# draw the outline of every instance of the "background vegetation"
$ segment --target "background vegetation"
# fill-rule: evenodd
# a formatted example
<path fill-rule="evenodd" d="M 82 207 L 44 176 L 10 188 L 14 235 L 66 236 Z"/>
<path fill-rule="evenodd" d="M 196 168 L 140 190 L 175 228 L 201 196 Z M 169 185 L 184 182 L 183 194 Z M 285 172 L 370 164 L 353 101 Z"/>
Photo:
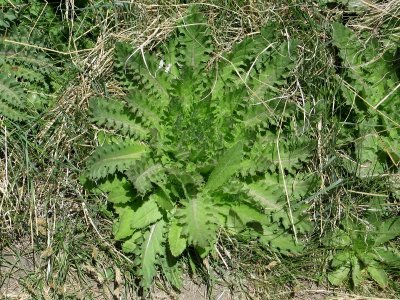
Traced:
<path fill-rule="evenodd" d="M 400 5 L 398 1 L 278 1 L 46 1 L 0 0 L 0 144 L 0 297 L 7 299 L 111 299 L 149 298 L 278 299 L 399 298 L 400 245 L 399 190 L 400 138 Z M 143 195 L 151 209 L 151 218 L 137 228 L 121 231 L 122 209 L 116 202 L 128 196 L 111 192 L 119 189 L 98 185 L 105 175 L 126 171 L 121 165 L 96 166 L 96 156 L 101 157 L 101 145 L 117 143 L 128 136 L 151 145 L 151 166 L 161 165 L 155 177 L 140 177 L 139 171 L 150 167 L 148 159 L 126 176 L 134 184 L 127 192 Z M 145 140 L 154 132 L 144 113 L 135 124 L 138 103 L 129 98 L 137 90 L 154 108 L 160 100 L 149 72 L 166 68 L 170 62 L 173 74 L 187 81 L 165 79 L 167 89 L 178 104 L 159 114 L 162 120 L 162 138 Z M 146 240 L 155 223 L 167 222 L 169 227 L 187 232 L 177 237 L 185 243 L 171 245 L 171 229 L 163 233 L 165 250 L 155 250 L 153 262 L 132 249 L 143 236 Z M 206 231 L 197 234 L 196 228 L 187 225 L 194 218 L 183 210 L 194 204 L 180 199 L 198 194 L 204 197 L 204 211 L 219 209 L 224 221 L 204 221 Z M 203 100 L 196 118 L 189 118 L 193 99 L 186 98 L 194 91 L 217 102 L 210 106 Z M 170 204 L 159 201 L 159 188 L 164 187 L 174 195 L 171 204 L 181 213 L 166 208 Z M 199 56 L 198 64 L 190 65 L 186 51 L 192 45 Z M 257 208 L 245 213 L 228 201 L 250 204 Z M 206 132 L 200 153 L 189 143 Z M 170 251 L 179 263 L 174 270 L 162 251 Z M 170 120 L 185 115 L 188 121 L 176 125 Z M 221 164 L 235 165 L 238 160 L 241 165 L 221 172 Z M 195 82 L 207 90 L 185 89 Z M 197 27 L 204 38 L 193 43 Z M 138 135 L 135 125 L 139 124 L 146 134 Z M 210 133 L 204 123 L 218 129 Z M 202 165 L 202 154 L 206 156 L 208 165 Z M 203 18 L 191 18 L 196 10 Z M 210 69 L 222 72 L 214 78 Z M 130 205 L 135 214 L 144 211 Z M 180 106 L 179 99 L 185 99 L 187 106 Z M 120 123 L 108 120 L 114 114 Z M 193 149 L 187 157 L 182 149 Z M 181 163 L 191 166 L 182 171 Z M 259 103 L 273 107 L 272 112 Z M 272 238 L 265 233 L 270 228 Z M 245 142 L 238 146 L 239 137 Z"/>

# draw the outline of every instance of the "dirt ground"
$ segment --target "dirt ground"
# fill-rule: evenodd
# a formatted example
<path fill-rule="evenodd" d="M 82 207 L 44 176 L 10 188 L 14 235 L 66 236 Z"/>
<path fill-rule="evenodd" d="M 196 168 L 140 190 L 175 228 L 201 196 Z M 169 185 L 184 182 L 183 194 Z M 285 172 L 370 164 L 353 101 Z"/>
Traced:
<path fill-rule="evenodd" d="M 247 290 L 238 287 L 234 292 L 227 286 L 220 284 L 215 284 L 212 290 L 208 290 L 206 285 L 197 283 L 195 279 L 185 277 L 183 288 L 179 294 L 161 289 L 156 287 L 150 294 L 140 298 L 135 295 L 133 291 L 127 290 L 122 278 L 109 281 L 102 279 L 100 273 L 93 266 L 86 266 L 82 268 L 86 273 L 84 289 L 77 273 L 69 272 L 67 282 L 62 286 L 55 286 L 50 283 L 44 284 L 40 292 L 37 287 L 32 287 L 29 283 L 36 282 L 31 276 L 36 276 L 47 271 L 49 267 L 46 262 L 45 254 L 34 254 L 22 251 L 18 257 L 12 249 L 4 249 L 1 254 L 0 267 L 0 298 L 5 300 L 54 299 L 56 293 L 59 298 L 76 299 L 102 299 L 106 300 L 127 299 L 148 299 L 165 300 L 169 299 L 180 300 L 200 300 L 213 299 L 217 300 L 268 299 L 319 300 L 325 299 L 338 300 L 350 299 L 355 300 L 384 300 L 384 298 L 365 298 L 353 295 L 339 294 L 335 295 L 334 291 L 322 289 L 314 284 L 306 281 L 293 288 L 282 288 L 282 291 L 274 294 L 261 294 L 256 285 L 245 284 Z"/>

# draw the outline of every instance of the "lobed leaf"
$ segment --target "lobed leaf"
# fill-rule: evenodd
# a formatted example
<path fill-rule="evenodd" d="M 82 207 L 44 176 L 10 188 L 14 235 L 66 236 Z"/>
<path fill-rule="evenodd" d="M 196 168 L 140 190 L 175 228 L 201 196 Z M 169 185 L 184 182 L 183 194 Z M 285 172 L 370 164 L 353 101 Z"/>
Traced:
<path fill-rule="evenodd" d="M 131 225 L 134 214 L 135 213 L 133 209 L 128 206 L 124 206 L 126 207 L 121 208 L 119 220 L 118 221 L 114 231 L 115 239 L 117 240 L 121 240 L 126 238 L 132 235 L 134 231 L 134 230 Z"/>
<path fill-rule="evenodd" d="M 279 186 L 273 185 L 269 185 L 263 180 L 259 181 L 245 185 L 245 189 L 249 197 L 262 205 L 264 209 L 269 210 L 278 210 L 283 208 L 283 204 L 278 201 L 282 199 L 282 192 L 279 188 Z"/>
<path fill-rule="evenodd" d="M 139 161 L 132 166 L 127 173 L 129 179 L 132 183 L 137 191 L 143 195 L 152 190 L 153 188 L 153 183 L 157 184 L 161 186 L 166 181 L 165 170 L 162 164 L 153 162 L 150 160 L 146 159 L 143 161 Z"/>
<path fill-rule="evenodd" d="M 328 279 L 331 284 L 338 286 L 340 285 L 347 279 L 350 272 L 350 265 L 346 264 L 346 265 L 340 267 L 334 271 L 328 273 Z"/>
<path fill-rule="evenodd" d="M 235 174 L 239 169 L 241 165 L 240 164 L 242 158 L 243 146 L 243 142 L 238 142 L 223 154 L 219 160 L 217 165 L 211 173 L 205 186 L 206 190 L 213 191 L 217 189 L 227 182 L 231 176 Z"/>
<path fill-rule="evenodd" d="M 176 213 L 177 222 L 182 228 L 182 236 L 186 237 L 189 243 L 195 246 L 198 246 L 205 249 L 211 245 L 215 238 L 216 226 L 216 221 L 213 216 L 207 196 L 203 195 L 197 195 L 197 197 L 186 201 L 182 201 L 183 207 L 179 208 Z"/>
<path fill-rule="evenodd" d="M 116 171 L 123 172 L 129 169 L 135 162 L 143 157 L 148 151 L 148 147 L 145 145 L 134 141 L 126 140 L 128 141 L 123 141 L 117 144 L 111 144 L 103 146 L 95 150 L 89 160 L 88 165 L 89 178 L 94 179 L 105 178 L 107 175 L 115 173 Z"/>
<path fill-rule="evenodd" d="M 157 223 L 151 225 L 144 235 L 144 240 L 141 247 L 141 251 L 139 259 L 140 263 L 140 270 L 139 272 L 142 277 L 141 284 L 144 288 L 148 288 L 151 286 L 153 279 L 156 274 L 157 255 L 163 252 L 165 240 L 163 236 L 165 229 L 165 221 L 161 218 Z"/>
<path fill-rule="evenodd" d="M 381 288 L 386 288 L 388 285 L 388 278 L 387 274 L 383 268 L 382 267 L 382 266 L 377 263 L 370 264 L 372 265 L 367 266 L 367 270 L 372 279 L 378 283 Z"/>
<path fill-rule="evenodd" d="M 400 217 L 394 217 L 392 218 L 382 222 L 377 231 L 377 237 L 375 240 L 374 245 L 377 246 L 381 245 L 399 236 L 400 236 Z"/>
<path fill-rule="evenodd" d="M 180 226 L 174 219 L 170 224 L 170 226 L 168 234 L 168 240 L 169 246 L 171 253 L 174 257 L 177 257 L 182 254 L 182 252 L 186 249 L 187 243 L 187 242 L 186 238 L 182 237 L 182 226 Z"/>
<path fill-rule="evenodd" d="M 102 98 L 96 98 L 91 100 L 90 105 L 90 109 L 92 116 L 91 121 L 95 122 L 98 125 L 102 125 L 109 129 L 114 129 L 120 131 L 121 133 L 130 135 L 139 139 L 146 139 L 149 134 L 149 130 L 141 125 L 126 108 L 122 102 L 118 102 L 113 100 L 109 100 Z"/>
<path fill-rule="evenodd" d="M 149 198 L 149 199 L 143 202 L 142 205 L 137 208 L 131 217 L 132 217 L 131 222 L 131 226 L 133 229 L 137 229 L 146 228 L 146 227 L 162 218 L 162 215 L 159 210 L 157 204 L 153 198 Z"/>

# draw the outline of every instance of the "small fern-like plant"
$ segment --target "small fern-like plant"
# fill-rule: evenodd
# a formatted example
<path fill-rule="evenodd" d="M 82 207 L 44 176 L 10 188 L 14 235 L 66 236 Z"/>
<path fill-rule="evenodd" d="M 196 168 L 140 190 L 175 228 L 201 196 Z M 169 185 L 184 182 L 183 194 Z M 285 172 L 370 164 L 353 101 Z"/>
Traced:
<path fill-rule="evenodd" d="M 350 279 L 353 286 L 359 286 L 365 278 L 371 278 L 383 288 L 387 287 L 389 283 L 389 278 L 386 270 L 391 271 L 398 271 L 400 268 L 400 254 L 396 251 L 395 247 L 391 247 L 388 243 L 400 235 L 400 218 L 393 217 L 384 221 L 380 220 L 369 220 L 369 229 L 351 222 L 344 225 L 345 230 L 339 229 L 329 236 L 325 244 L 331 247 L 337 251 L 331 260 L 332 271 L 328 273 L 328 279 L 334 285 L 340 285 L 345 281 Z"/>
<path fill-rule="evenodd" d="M 397 46 L 388 47 L 382 54 L 382 46 L 369 32 L 359 37 L 350 29 L 339 23 L 333 23 L 333 43 L 338 48 L 341 61 L 342 73 L 340 78 L 342 94 L 357 121 L 353 132 L 356 133 L 354 137 L 355 159 L 357 163 L 350 162 L 348 169 L 359 177 L 366 177 L 381 174 L 391 169 L 396 171 L 400 165 L 400 136 L 398 112 L 400 108 L 400 80 L 397 68 L 399 64 L 399 58 L 396 54 Z"/>
<path fill-rule="evenodd" d="M 16 5 L 5 5 L 4 10 L 0 12 L 0 115 L 14 122 L 31 120 L 39 116 L 38 112 L 51 105 L 55 98 L 52 94 L 59 90 L 64 79 L 63 74 L 55 65 L 54 60 L 48 55 L 39 50 L 35 47 L 53 48 L 55 43 L 59 43 L 60 32 L 63 28 L 63 22 L 53 21 L 57 19 L 51 8 L 39 1 L 34 0 L 24 4 L 22 0 Z M 32 20 L 37 20 L 32 29 Z M 34 47 L 28 46 L 33 43 Z"/>
<path fill-rule="evenodd" d="M 399 227 L 400 219 L 396 210 L 387 209 L 386 207 L 394 207 L 399 198 L 396 187 L 400 161 L 399 143 L 400 131 L 398 112 L 400 108 L 400 82 L 397 66 L 400 58 L 396 54 L 398 45 L 384 45 L 369 32 L 355 32 L 341 23 L 332 23 L 332 41 L 338 52 L 340 74 L 336 77 L 340 83 L 341 96 L 346 108 L 341 120 L 346 125 L 342 127 L 338 144 L 343 143 L 346 147 L 341 146 L 344 153 L 349 154 L 343 161 L 344 170 L 354 178 L 365 194 L 385 194 L 390 191 L 390 197 L 378 199 L 372 196 L 370 202 L 366 202 L 366 198 L 351 198 L 350 208 L 357 201 L 366 206 L 367 210 L 356 214 L 356 222 L 353 210 L 344 214 L 340 229 L 335 229 L 327 238 L 326 244 L 335 252 L 330 261 L 331 270 L 328 274 L 328 280 L 334 285 L 340 285 L 348 281 L 356 288 L 367 278 L 372 279 L 384 289 L 389 285 L 389 274 L 398 271 L 400 260 L 399 254 L 393 242 L 400 234 Z M 386 180 L 387 177 L 395 179 Z"/>
<path fill-rule="evenodd" d="M 296 61 L 296 40 L 286 41 L 273 25 L 266 26 L 258 36 L 248 37 L 219 59 L 216 65 L 209 64 L 213 50 L 208 28 L 200 12 L 192 11 L 178 31 L 167 44 L 149 54 L 136 53 L 128 44 L 117 44 L 115 62 L 116 76 L 128 93 L 123 99 L 98 97 L 91 100 L 90 109 L 93 122 L 107 129 L 101 146 L 95 150 L 88 163 L 87 178 L 95 184 L 96 190 L 107 193 L 117 215 L 114 226 L 115 239 L 121 241 L 123 250 L 134 255 L 143 288 L 149 288 L 157 270 L 161 270 L 172 285 L 179 287 L 182 257 L 187 249 L 193 249 L 200 257 L 204 257 L 214 250 L 220 228 L 237 237 L 256 239 L 268 249 L 287 255 L 294 255 L 303 251 L 298 236 L 311 229 L 312 225 L 300 199 L 308 194 L 315 185 L 314 177 L 303 172 L 303 164 L 312 154 L 312 143 L 304 136 L 289 135 L 291 120 L 297 113 L 296 105 L 280 98 Z"/>

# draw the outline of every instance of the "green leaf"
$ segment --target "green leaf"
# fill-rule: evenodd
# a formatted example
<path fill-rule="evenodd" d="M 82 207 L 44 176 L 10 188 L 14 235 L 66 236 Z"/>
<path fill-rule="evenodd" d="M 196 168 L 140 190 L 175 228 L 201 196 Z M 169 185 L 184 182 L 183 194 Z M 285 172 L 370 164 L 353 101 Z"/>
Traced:
<path fill-rule="evenodd" d="M 186 248 L 187 243 L 186 239 L 182 237 L 181 232 L 182 234 L 182 226 L 180 226 L 177 222 L 173 221 L 172 221 L 169 229 L 168 236 L 168 240 L 171 253 L 174 257 L 178 257 Z"/>
<path fill-rule="evenodd" d="M 279 141 L 279 152 L 278 154 L 277 135 L 267 131 L 266 135 L 258 136 L 253 145 L 248 156 L 250 161 L 244 167 L 250 168 L 261 169 L 268 170 L 268 168 L 273 172 L 282 168 L 291 174 L 295 174 L 310 157 L 315 143 L 306 137 L 298 138 L 291 137 L 290 139 L 280 138 Z"/>
<path fill-rule="evenodd" d="M 381 245 L 399 236 L 400 236 L 400 217 L 395 217 L 388 220 L 387 220 L 380 225 L 377 231 L 377 237 L 376 237 L 374 245 L 377 246 Z"/>
<path fill-rule="evenodd" d="M 116 52 L 116 56 L 115 65 L 118 72 L 115 74 L 117 79 L 119 79 L 121 84 L 125 84 L 129 89 L 133 88 L 140 91 L 141 95 L 145 95 L 145 103 L 151 106 L 151 110 L 161 114 L 163 110 L 168 104 L 170 100 L 168 89 L 170 85 L 168 78 L 164 72 L 157 72 L 159 63 L 159 59 L 156 55 L 152 55 L 148 53 L 144 53 L 136 52 L 136 56 L 131 54 L 135 51 L 132 46 L 126 43 L 117 43 L 115 48 Z"/>
<path fill-rule="evenodd" d="M 362 277 L 361 269 L 359 261 L 357 257 L 356 256 L 352 256 L 351 259 L 351 274 L 353 283 L 355 287 L 359 285 L 361 281 Z"/>
<path fill-rule="evenodd" d="M 288 195 L 291 199 L 295 199 L 309 195 L 316 187 L 318 187 L 319 180 L 320 179 L 315 176 L 307 174 L 308 175 L 301 174 L 296 175 L 298 176 L 287 176 L 285 177 L 288 190 Z"/>
<path fill-rule="evenodd" d="M 388 284 L 388 278 L 387 274 L 383 269 L 381 265 L 377 262 L 367 266 L 367 270 L 373 280 L 377 282 L 381 288 L 386 288 Z"/>
<path fill-rule="evenodd" d="M 142 232 L 138 231 L 136 231 L 131 237 L 122 244 L 122 248 L 123 252 L 128 253 L 135 253 L 136 250 L 138 246 L 137 241 L 141 236 L 142 238 Z"/>
<path fill-rule="evenodd" d="M 307 160 L 312 154 L 311 150 L 313 146 L 313 141 L 298 141 L 294 140 L 289 142 L 283 140 L 279 142 L 279 156 L 278 153 L 278 145 L 274 142 L 269 149 L 268 147 L 269 152 L 265 154 L 267 159 L 268 159 L 278 167 L 282 167 L 285 171 L 286 170 L 290 173 L 294 173 L 296 169 L 300 168 L 303 162 Z"/>
<path fill-rule="evenodd" d="M 375 259 L 383 263 L 391 268 L 400 270 L 400 254 L 394 252 L 394 250 L 390 251 L 391 250 L 380 249 L 376 249 Z"/>
<path fill-rule="evenodd" d="M 124 141 L 117 144 L 106 145 L 95 150 L 91 157 L 89 161 L 88 166 L 89 175 L 91 179 L 97 179 L 105 177 L 109 174 L 113 174 L 117 171 L 121 172 L 125 171 L 137 161 L 143 157 L 147 153 L 148 149 L 146 145 L 133 141 Z"/>
<path fill-rule="evenodd" d="M 397 166 L 400 166 L 400 131 L 398 134 L 397 131 L 393 129 L 394 130 L 388 130 L 389 132 L 388 136 L 380 136 L 380 140 L 381 148 L 389 157 L 392 163 Z"/>
<path fill-rule="evenodd" d="M 337 267 L 345 265 L 347 265 L 351 260 L 352 255 L 351 254 L 349 251 L 341 251 L 334 255 L 334 256 L 331 263 L 332 267 L 336 268 Z"/>
<path fill-rule="evenodd" d="M 113 178 L 102 183 L 98 187 L 99 191 L 108 192 L 108 200 L 113 203 L 117 204 L 118 203 L 122 204 L 131 201 L 134 197 L 132 194 L 132 186 L 128 182 L 125 177 L 114 176 Z"/>
<path fill-rule="evenodd" d="M 336 270 L 328 273 L 328 279 L 331 284 L 338 286 L 342 284 L 344 280 L 346 280 L 347 279 L 350 272 L 350 265 L 348 264 L 344 266 L 342 266 Z"/>
<path fill-rule="evenodd" d="M 26 112 L 26 103 L 24 103 L 27 96 L 23 89 L 23 86 L 15 79 L 9 78 L 2 74 L 6 70 L 2 70 L 0 74 L 0 115 L 16 121 L 21 121 L 29 119 L 29 116 Z M 0 67 L 2 67 L 1 62 Z"/>
<path fill-rule="evenodd" d="M 295 254 L 299 254 L 303 251 L 304 247 L 300 244 L 295 242 L 294 237 L 293 239 L 292 235 L 281 233 L 275 233 L 271 239 L 270 237 L 270 243 L 271 247 L 278 249 L 280 253 L 287 255 Z"/>
<path fill-rule="evenodd" d="M 347 1 L 348 9 L 349 11 L 353 12 L 357 12 L 359 13 L 365 11 L 369 9 L 369 3 L 367 3 L 362 0 L 349 0 Z"/>
<path fill-rule="evenodd" d="M 108 194 L 108 200 L 113 203 L 126 203 L 132 200 L 133 198 L 131 194 L 131 190 L 128 190 L 122 186 L 119 188 L 117 188 L 112 191 Z"/>
<path fill-rule="evenodd" d="M 267 56 L 265 62 L 264 61 L 265 66 L 256 72 L 252 82 L 251 88 L 252 92 L 251 95 L 256 103 L 261 101 L 258 99 L 264 99 L 266 94 L 269 92 L 275 95 L 276 87 L 285 83 L 286 78 L 293 67 L 296 59 L 298 41 L 294 40 L 290 40 L 289 42 L 284 42 L 274 51 L 273 51 L 271 56 Z"/>
<path fill-rule="evenodd" d="M 162 216 L 154 199 L 150 198 L 149 199 L 144 201 L 142 205 L 136 210 L 132 216 L 131 223 L 131 227 L 134 229 L 139 229 L 144 228 L 153 223 L 159 220 Z"/>
<path fill-rule="evenodd" d="M 357 64 L 359 57 L 358 50 L 359 52 L 360 47 L 359 43 L 354 34 L 351 30 L 342 24 L 338 22 L 334 22 L 332 25 L 333 30 L 332 35 L 334 44 L 340 49 L 340 53 L 341 57 L 345 59 L 347 63 L 353 65 Z"/>
<path fill-rule="evenodd" d="M 278 186 L 267 185 L 267 183 L 263 180 L 261 180 L 256 182 L 249 184 L 245 186 L 245 190 L 247 191 L 247 195 L 262 205 L 265 209 L 270 210 L 277 210 L 282 209 L 282 204 L 278 202 L 282 197 L 282 193 Z"/>
<path fill-rule="evenodd" d="M 227 216 L 226 219 L 226 228 L 230 230 L 233 234 L 237 234 L 246 228 L 245 224 L 243 222 L 236 212 L 234 210 L 228 209 L 229 213 L 223 213 L 223 215 Z"/>
<path fill-rule="evenodd" d="M 119 130 L 121 133 L 130 135 L 136 137 L 140 139 L 146 139 L 149 133 L 148 129 L 142 126 L 133 116 L 127 109 L 123 103 L 113 100 L 109 100 L 102 98 L 95 98 L 90 101 L 90 109 L 92 116 L 91 121 L 96 123 L 98 125 L 102 125 L 106 127 L 106 128 Z"/>
<path fill-rule="evenodd" d="M 162 267 L 163 274 L 167 280 L 172 286 L 178 290 L 181 290 L 183 282 L 183 269 L 181 265 L 181 260 L 178 259 L 172 256 L 170 252 L 169 252 L 167 248 L 163 248 L 165 249 L 165 251 L 159 259 L 161 267 Z"/>
<path fill-rule="evenodd" d="M 210 190 L 208 191 L 213 191 L 217 189 L 227 182 L 231 176 L 235 174 L 240 167 L 240 163 L 242 158 L 243 146 L 243 142 L 238 142 L 233 146 L 225 152 L 219 160 L 217 165 L 211 173 L 209 178 L 204 188 Z"/>
<path fill-rule="evenodd" d="M 162 129 L 160 125 L 161 121 L 160 117 L 147 101 L 148 101 L 148 97 L 144 92 L 139 90 L 135 90 L 130 93 L 126 99 L 129 108 L 131 112 L 135 114 L 136 116 L 141 118 L 142 122 L 143 123 L 150 127 L 155 128 L 159 131 Z"/>
<path fill-rule="evenodd" d="M 383 165 L 379 161 L 378 157 L 379 145 L 379 137 L 377 133 L 367 133 L 364 137 L 359 138 L 359 139 L 355 144 L 357 156 L 357 174 L 362 177 L 366 177 L 370 176 L 377 175 L 383 172 Z"/>
<path fill-rule="evenodd" d="M 203 69 L 210 58 L 208 54 L 212 51 L 210 40 L 210 34 L 208 33 L 209 29 L 206 25 L 206 20 L 202 14 L 201 14 L 192 7 L 190 10 L 190 15 L 186 19 L 184 24 L 179 28 L 180 34 L 178 38 L 179 43 L 183 46 L 182 52 L 184 65 L 196 69 Z"/>
<path fill-rule="evenodd" d="M 182 71 L 185 76 L 181 79 L 182 81 L 174 90 L 174 96 L 180 99 L 180 106 L 183 113 L 187 116 L 189 116 L 189 114 L 192 110 L 193 105 L 196 103 L 196 99 L 197 95 L 193 92 L 197 89 L 201 89 L 201 82 L 198 78 L 193 72 L 189 71 L 184 67 Z M 201 93 L 201 91 L 198 92 Z"/>
<path fill-rule="evenodd" d="M 153 189 L 152 183 L 159 184 L 157 185 L 162 186 L 166 179 L 164 172 L 164 168 L 162 164 L 158 163 L 154 163 L 153 161 L 145 159 L 142 163 L 141 161 L 133 165 L 127 173 L 129 180 L 131 181 L 138 192 L 144 195 L 145 194 Z"/>
<path fill-rule="evenodd" d="M 9 119 L 17 121 L 21 121 L 29 119 L 29 116 L 21 109 L 19 109 L 15 108 L 7 103 L 1 102 L 0 100 L 0 115 L 3 116 L 7 117 Z"/>
<path fill-rule="evenodd" d="M 240 84 L 243 80 L 245 68 L 247 62 L 265 49 L 266 40 L 261 36 L 248 36 L 239 43 L 236 43 L 232 51 L 224 55 L 224 59 L 219 62 L 217 70 L 218 72 L 217 77 L 212 81 L 215 83 L 212 89 L 212 98 L 215 99 L 225 97 L 224 90 L 228 86 L 235 86 Z M 239 78 L 240 73 L 243 77 Z"/>
<path fill-rule="evenodd" d="M 356 250 L 356 255 L 360 262 L 362 262 L 363 265 L 368 265 L 372 263 L 373 263 L 374 259 L 374 255 L 373 254 L 368 248 L 364 248 L 364 250 L 359 250 L 353 248 L 355 250 Z M 365 245 L 365 242 L 364 243 Z"/>
<path fill-rule="evenodd" d="M 149 200 L 150 199 L 154 200 L 161 209 L 165 211 L 169 211 L 173 209 L 174 207 L 174 205 L 169 197 L 163 191 L 159 191 L 155 193 L 154 193 L 149 196 Z"/>
<path fill-rule="evenodd" d="M 0 74 L 0 99 L 4 101 L 8 104 L 16 108 L 22 109 L 25 106 L 23 101 L 25 94 L 23 90 L 21 85 L 14 79 L 9 78 L 4 75 L 5 74 Z"/>
<path fill-rule="evenodd" d="M 178 209 L 176 213 L 177 221 L 182 227 L 182 234 L 187 237 L 189 243 L 202 248 L 205 249 L 213 242 L 216 236 L 215 234 L 216 230 L 215 218 L 213 216 L 213 210 L 208 202 L 210 201 L 206 195 L 197 195 L 197 197 L 186 201 L 182 201 L 183 207 Z"/>
<path fill-rule="evenodd" d="M 119 222 L 115 232 L 114 232 L 116 241 L 117 240 L 121 240 L 130 236 L 133 234 L 134 230 L 131 226 L 132 218 L 133 220 L 134 213 L 133 209 L 127 206 L 128 207 L 121 208 Z"/>
<path fill-rule="evenodd" d="M 232 206 L 231 210 L 237 215 L 244 224 L 255 222 L 259 223 L 261 225 L 265 225 L 267 226 L 271 224 L 269 216 L 265 215 L 255 208 L 251 206 L 244 203 L 243 203 L 236 205 Z"/>
<path fill-rule="evenodd" d="M 153 224 L 145 234 L 144 237 L 144 241 L 142 245 L 140 257 L 140 273 L 142 277 L 141 285 L 145 288 L 149 288 L 151 286 L 153 279 L 156 274 L 156 270 L 157 254 L 163 253 L 164 245 L 163 247 L 164 239 L 163 237 L 165 222 L 162 218 L 157 223 Z"/>
<path fill-rule="evenodd" d="M 340 229 L 336 229 L 336 231 L 329 235 L 324 243 L 325 245 L 330 246 L 341 249 L 351 245 L 352 241 L 351 238 L 348 233 Z"/>

